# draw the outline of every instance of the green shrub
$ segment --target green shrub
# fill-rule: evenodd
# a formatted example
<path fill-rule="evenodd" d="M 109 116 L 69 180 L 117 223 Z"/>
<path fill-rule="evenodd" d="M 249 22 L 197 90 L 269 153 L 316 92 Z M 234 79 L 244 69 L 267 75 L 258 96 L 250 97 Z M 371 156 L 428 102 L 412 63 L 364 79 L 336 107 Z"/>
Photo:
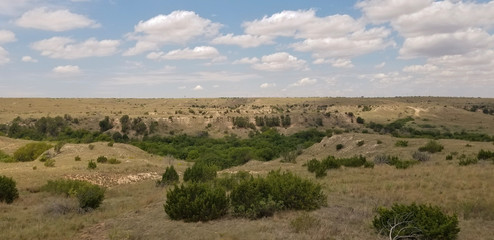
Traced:
<path fill-rule="evenodd" d="M 18 191 L 16 187 L 16 183 L 13 179 L 6 176 L 1 175 L 0 178 L 0 202 L 5 202 L 8 204 L 12 203 L 13 201 L 19 197 Z"/>
<path fill-rule="evenodd" d="M 45 143 L 41 142 L 38 142 L 34 143 L 29 143 L 15 151 L 13 156 L 15 161 L 21 161 L 23 162 L 28 161 L 32 161 L 39 157 L 41 154 L 52 147 L 52 145 Z"/>
<path fill-rule="evenodd" d="M 446 156 L 446 160 L 453 160 L 453 155 L 450 154 Z"/>
<path fill-rule="evenodd" d="M 217 167 L 213 165 L 207 165 L 203 163 L 199 162 L 197 162 L 191 167 L 186 169 L 184 173 L 184 181 L 201 182 L 206 182 L 214 179 L 216 176 Z"/>
<path fill-rule="evenodd" d="M 356 122 L 359 124 L 364 124 L 365 122 L 365 120 L 363 118 L 359 117 L 357 117 Z"/>
<path fill-rule="evenodd" d="M 48 180 L 46 185 L 42 186 L 41 190 L 49 192 L 56 194 L 61 194 L 67 197 L 76 197 L 79 203 L 79 207 L 83 209 L 94 209 L 98 208 L 104 199 L 104 195 L 105 189 L 99 186 L 85 181 L 64 179 L 60 179 L 56 180 Z"/>
<path fill-rule="evenodd" d="M 99 163 L 107 163 L 108 159 L 104 156 L 99 156 L 96 161 Z"/>
<path fill-rule="evenodd" d="M 312 159 L 308 162 L 307 163 L 308 171 L 312 173 L 316 172 L 317 169 L 320 168 L 322 163 L 318 160 L 314 158 L 315 159 Z"/>
<path fill-rule="evenodd" d="M 49 159 L 51 159 L 51 154 L 50 154 L 47 152 L 43 154 L 42 155 L 39 160 L 41 162 L 45 162 Z"/>
<path fill-rule="evenodd" d="M 395 146 L 398 147 L 407 147 L 408 145 L 408 141 L 403 140 L 399 140 L 395 142 Z"/>
<path fill-rule="evenodd" d="M 359 141 L 358 140 L 357 145 L 358 147 L 363 146 L 365 143 L 365 141 L 363 140 Z"/>
<path fill-rule="evenodd" d="M 76 161 L 81 161 L 81 157 L 79 156 L 77 156 L 73 159 Z"/>
<path fill-rule="evenodd" d="M 7 163 L 11 162 L 15 162 L 14 158 L 13 158 L 4 152 L 0 150 L 0 162 L 4 162 Z"/>
<path fill-rule="evenodd" d="M 97 167 L 96 161 L 95 163 L 93 160 L 90 160 L 88 163 L 88 169 L 92 170 L 90 169 L 96 169 Z"/>
<path fill-rule="evenodd" d="M 364 168 L 374 168 L 374 163 L 372 162 L 366 161 L 364 164 Z"/>
<path fill-rule="evenodd" d="M 322 165 L 325 166 L 326 169 L 337 169 L 341 167 L 340 163 L 332 156 L 328 156 L 328 157 L 322 160 Z"/>
<path fill-rule="evenodd" d="M 321 186 L 308 180 L 305 180 L 288 172 L 284 173 L 280 173 L 280 171 L 272 171 L 264 178 L 252 178 L 239 184 L 238 186 L 234 188 L 230 194 L 234 215 L 254 219 L 273 215 L 275 211 L 284 209 L 303 210 L 314 210 L 325 204 L 326 198 L 322 192 Z"/>
<path fill-rule="evenodd" d="M 166 168 L 166 169 L 162 176 L 162 179 L 157 181 L 157 185 L 162 186 L 178 183 L 179 181 L 179 176 L 175 169 L 174 168 L 173 164 L 172 166 Z"/>
<path fill-rule="evenodd" d="M 341 165 L 347 167 L 360 167 L 364 165 L 366 161 L 366 158 L 361 155 L 357 156 L 359 157 L 355 156 L 350 158 L 341 158 L 336 160 L 340 166 Z"/>
<path fill-rule="evenodd" d="M 488 151 L 484 151 L 486 150 L 481 149 L 477 155 L 477 157 L 479 160 L 483 160 L 492 159 L 494 158 L 494 152 Z"/>
<path fill-rule="evenodd" d="M 338 151 L 342 149 L 343 147 L 344 149 L 344 145 L 342 144 L 337 144 L 336 147 L 337 152 Z"/>
<path fill-rule="evenodd" d="M 44 166 L 47 167 L 55 167 L 55 160 L 51 158 L 49 159 L 48 159 L 44 162 Z"/>
<path fill-rule="evenodd" d="M 113 147 L 114 143 L 113 139 L 112 141 L 108 142 L 107 146 L 112 147 Z"/>
<path fill-rule="evenodd" d="M 224 189 L 201 183 L 192 183 L 189 185 L 174 186 L 176 187 L 167 191 L 167 200 L 164 206 L 165 211 L 172 220 L 183 220 L 187 222 L 207 221 L 216 219 L 222 217 L 228 212 L 229 202 Z"/>
<path fill-rule="evenodd" d="M 374 162 L 378 164 L 387 164 L 393 166 L 394 166 L 398 169 L 406 169 L 414 165 L 419 163 L 418 161 L 414 160 L 401 160 L 397 157 L 396 156 L 382 155 L 378 155 L 374 158 Z"/>
<path fill-rule="evenodd" d="M 57 154 L 60 153 L 62 148 L 65 144 L 65 142 L 58 142 L 54 147 L 54 149 Z"/>
<path fill-rule="evenodd" d="M 430 140 L 426 145 L 419 148 L 419 151 L 422 152 L 427 152 L 432 153 L 441 152 L 444 148 L 444 146 L 437 142 L 433 140 Z"/>
<path fill-rule="evenodd" d="M 456 215 L 450 216 L 445 214 L 437 207 L 422 205 L 418 205 L 414 204 L 410 205 L 406 205 L 394 204 L 390 210 L 382 207 L 377 210 L 378 214 L 373 221 L 373 225 L 379 234 L 387 236 L 393 239 L 412 239 L 435 240 L 445 240 L 456 239 L 460 230 L 458 226 L 458 219 Z"/>
<path fill-rule="evenodd" d="M 461 166 L 465 166 L 469 165 L 476 164 L 478 163 L 478 159 L 474 158 L 468 158 L 464 159 L 460 159 L 459 164 Z"/>

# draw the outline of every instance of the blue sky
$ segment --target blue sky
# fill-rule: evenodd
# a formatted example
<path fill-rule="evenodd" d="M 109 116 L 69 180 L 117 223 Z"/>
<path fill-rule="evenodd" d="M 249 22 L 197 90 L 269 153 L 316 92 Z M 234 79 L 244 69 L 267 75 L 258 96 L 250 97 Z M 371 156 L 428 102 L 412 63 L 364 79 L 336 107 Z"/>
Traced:
<path fill-rule="evenodd" d="M 494 88 L 494 1 L 373 0 L 351 1 L 249 1 L 205 0 L 162 1 L 75 0 L 69 1 L 43 0 L 0 0 L 0 97 L 137 97 L 141 98 L 214 97 L 305 97 L 310 96 L 377 97 L 400 96 L 459 96 L 492 97 Z"/>

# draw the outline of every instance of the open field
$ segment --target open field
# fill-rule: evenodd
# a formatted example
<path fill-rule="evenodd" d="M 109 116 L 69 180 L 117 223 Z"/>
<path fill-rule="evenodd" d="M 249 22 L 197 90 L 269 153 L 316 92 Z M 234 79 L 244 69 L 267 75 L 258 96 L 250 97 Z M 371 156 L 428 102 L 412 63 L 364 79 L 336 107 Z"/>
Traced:
<path fill-rule="evenodd" d="M 303 165 L 312 158 L 322 159 L 331 154 L 337 158 L 362 155 L 371 161 L 378 155 L 387 154 L 411 161 L 413 152 L 431 140 L 424 138 L 397 138 L 387 134 L 379 134 L 353 120 L 359 116 L 367 121 L 384 124 L 408 117 L 414 118 L 406 125 L 420 129 L 433 129 L 494 135 L 494 115 L 469 110 L 475 105 L 494 109 L 494 99 L 440 98 L 393 98 L 371 99 L 321 98 L 271 98 L 260 99 L 219 99 L 0 99 L 0 123 L 7 124 L 19 115 L 23 119 L 70 115 L 80 120 L 80 124 L 73 127 L 99 129 L 98 122 L 106 116 L 116 120 L 114 130 L 119 130 L 118 119 L 125 114 L 133 118 L 139 117 L 160 122 L 158 134 L 171 135 L 170 130 L 192 134 L 207 130 L 212 137 L 221 137 L 233 133 L 246 138 L 250 130 L 233 126 L 231 118 L 238 116 L 291 115 L 291 126 L 276 128 L 282 133 L 291 134 L 310 127 L 323 131 L 341 129 L 341 133 L 335 134 L 303 150 L 294 163 L 281 163 L 279 158 L 266 162 L 251 160 L 246 164 L 222 170 L 219 175 L 233 173 L 241 170 L 262 176 L 273 170 L 287 170 L 321 184 L 327 197 L 327 206 L 311 212 L 289 211 L 276 213 L 273 217 L 251 220 L 227 216 L 219 220 L 194 223 L 170 220 L 163 209 L 167 188 L 156 187 L 155 182 L 169 165 L 175 166 L 181 179 L 186 168 L 192 166 L 193 162 L 151 154 L 129 144 L 119 143 L 109 146 L 107 142 L 66 143 L 57 155 L 52 148 L 56 167 L 45 167 L 41 161 L 6 163 L 0 162 L 0 173 L 16 180 L 20 197 L 12 204 L 0 203 L 0 239 L 386 239 L 376 234 L 371 223 L 378 206 L 390 206 L 394 203 L 421 203 L 439 205 L 447 214 L 458 214 L 460 228 L 459 239 L 491 239 L 494 234 L 494 161 L 480 161 L 476 164 L 465 166 L 458 165 L 460 156 L 475 158 L 481 149 L 494 151 L 494 142 L 475 142 L 453 139 L 437 139 L 445 147 L 441 152 L 432 154 L 429 161 L 419 163 L 407 169 L 397 169 L 393 166 L 376 164 L 374 168 L 343 168 L 329 170 L 327 177 L 317 178 Z M 104 201 L 100 208 L 83 214 L 75 212 L 60 214 L 53 210 L 57 205 L 71 205 L 71 199 L 55 196 L 39 190 L 48 180 L 60 178 L 82 179 L 107 187 Z M 10 155 L 31 140 L 0 137 L 0 150 Z M 97 169 L 87 170 L 88 161 L 103 155 L 121 160 L 120 164 L 98 164 Z M 297 232 L 292 223 L 293 219 L 308 217 L 316 220 L 310 225 Z M 408 147 L 395 147 L 397 140 L 408 141 Z M 340 151 L 336 150 L 337 143 L 345 146 Z M 317 118 L 322 118 L 322 126 L 315 123 Z M 453 160 L 446 160 L 446 155 L 454 155 Z M 81 161 L 74 161 L 75 156 L 81 157 Z M 364 106 L 369 106 L 370 110 L 363 110 Z M 355 117 L 348 117 L 350 111 Z"/>

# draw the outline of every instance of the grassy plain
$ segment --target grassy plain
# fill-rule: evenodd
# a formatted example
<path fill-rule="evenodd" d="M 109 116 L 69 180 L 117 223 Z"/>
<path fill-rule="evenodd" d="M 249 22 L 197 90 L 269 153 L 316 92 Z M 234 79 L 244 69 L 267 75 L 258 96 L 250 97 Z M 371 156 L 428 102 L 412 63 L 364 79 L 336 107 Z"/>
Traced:
<path fill-rule="evenodd" d="M 245 137 L 249 130 L 233 128 L 229 117 L 289 113 L 292 117 L 292 125 L 288 128 L 279 128 L 280 132 L 290 134 L 314 125 L 313 119 L 331 112 L 331 118 L 323 118 L 321 129 L 342 129 L 350 131 L 327 138 L 307 149 L 297 158 L 296 163 L 281 163 L 279 158 L 267 163 L 253 160 L 244 165 L 223 170 L 219 175 L 244 170 L 261 176 L 272 170 L 288 170 L 322 184 L 328 199 L 328 206 L 308 213 L 292 211 L 277 213 L 274 217 L 257 220 L 238 219 L 230 216 L 216 221 L 193 223 L 169 220 L 162 207 L 166 200 L 166 188 L 155 188 L 155 183 L 166 167 L 173 164 L 182 178 L 184 170 L 193 163 L 152 155 L 130 145 L 115 143 L 112 148 L 105 142 L 91 143 L 95 149 L 89 150 L 89 144 L 66 144 L 54 158 L 56 167 L 46 167 L 38 159 L 32 162 L 0 163 L 0 174 L 12 177 L 16 180 L 20 198 L 10 205 L 0 203 L 0 239 L 384 239 L 372 229 L 371 222 L 378 206 L 389 206 L 395 203 L 426 203 L 440 206 L 446 213 L 458 215 L 461 229 L 458 239 L 491 239 L 494 234 L 494 166 L 493 161 L 480 161 L 475 165 L 459 166 L 459 156 L 475 157 L 480 149 L 494 151 L 494 143 L 444 139 L 437 140 L 445 147 L 443 152 L 432 154 L 430 161 L 424 162 L 407 169 L 399 169 L 386 165 L 376 165 L 373 169 L 357 168 L 344 168 L 328 171 L 328 176 L 317 180 L 303 164 L 313 158 L 321 159 L 331 155 L 338 157 L 349 157 L 361 154 L 371 160 L 377 155 L 384 154 L 397 156 L 408 161 L 417 149 L 427 143 L 429 139 L 414 138 L 406 139 L 372 133 L 366 134 L 360 133 L 365 127 L 351 122 L 346 113 L 350 112 L 367 120 L 385 124 L 409 116 L 414 118 L 412 125 L 429 127 L 494 135 L 494 116 L 465 110 L 467 106 L 478 105 L 494 106 L 494 99 L 421 98 L 349 99 L 345 98 L 217 99 L 0 99 L 0 123 L 7 123 L 17 116 L 21 118 L 70 115 L 85 120 L 82 126 L 97 129 L 97 122 L 106 116 L 117 119 L 124 114 L 134 117 L 143 117 L 163 121 L 172 130 L 194 133 L 205 130 L 208 123 L 212 123 L 209 133 L 213 136 L 221 136 L 232 132 Z M 53 211 L 57 205 L 73 205 L 69 200 L 38 191 L 47 180 L 59 178 L 83 179 L 108 187 L 101 208 L 82 214 L 73 211 L 64 215 Z M 0 137 L 0 150 L 10 154 L 30 141 Z M 117 158 L 122 164 L 99 164 L 96 170 L 87 170 L 88 161 L 102 155 Z M 395 147 L 397 140 L 408 140 L 408 147 Z M 457 152 L 452 160 L 446 160 L 446 155 Z M 371 111 L 362 111 L 363 105 L 371 106 Z M 344 148 L 337 151 L 336 144 L 344 144 Z M 365 141 L 361 147 L 356 144 L 360 141 Z M 81 161 L 73 160 L 80 155 Z"/>

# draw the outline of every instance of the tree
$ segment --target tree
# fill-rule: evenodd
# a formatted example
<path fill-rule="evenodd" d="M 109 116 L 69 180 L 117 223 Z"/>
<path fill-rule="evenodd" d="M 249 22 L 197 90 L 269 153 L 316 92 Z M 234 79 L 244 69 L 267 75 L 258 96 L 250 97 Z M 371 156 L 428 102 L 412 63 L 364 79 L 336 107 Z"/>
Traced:
<path fill-rule="evenodd" d="M 100 130 L 102 132 L 104 132 L 112 128 L 113 128 L 113 126 L 108 116 L 105 116 L 105 118 L 99 122 Z"/>

